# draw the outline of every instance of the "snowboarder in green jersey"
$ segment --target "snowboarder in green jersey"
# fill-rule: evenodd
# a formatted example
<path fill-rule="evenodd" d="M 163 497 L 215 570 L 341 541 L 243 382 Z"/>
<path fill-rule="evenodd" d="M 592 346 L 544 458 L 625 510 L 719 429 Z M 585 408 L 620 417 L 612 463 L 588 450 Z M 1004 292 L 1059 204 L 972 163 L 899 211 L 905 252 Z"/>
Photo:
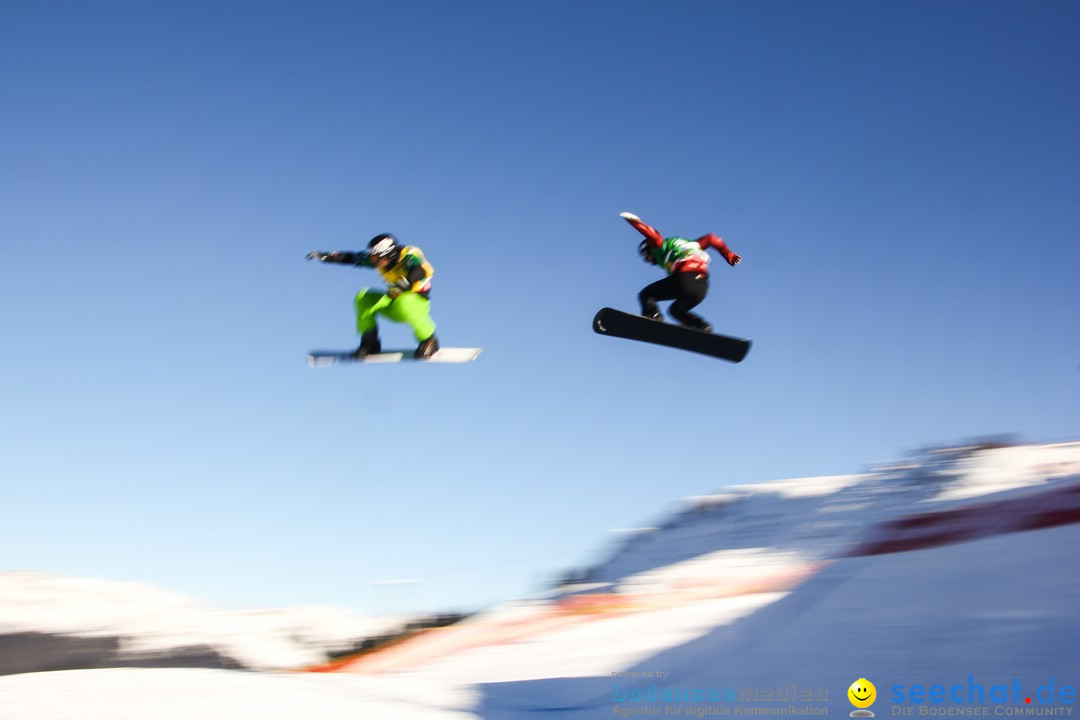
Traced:
<path fill-rule="evenodd" d="M 376 318 L 381 315 L 393 321 L 409 325 L 418 343 L 414 356 L 420 359 L 429 358 L 439 350 L 439 344 L 435 334 L 435 325 L 430 316 L 430 301 L 431 281 L 434 271 L 418 247 L 400 245 L 396 237 L 388 232 L 373 237 L 366 250 L 358 252 L 332 252 L 314 251 L 308 254 L 307 259 L 376 269 L 389 286 L 385 291 L 364 288 L 357 293 L 354 301 L 357 331 L 361 336 L 361 342 L 354 354 L 358 359 L 382 352 Z"/>

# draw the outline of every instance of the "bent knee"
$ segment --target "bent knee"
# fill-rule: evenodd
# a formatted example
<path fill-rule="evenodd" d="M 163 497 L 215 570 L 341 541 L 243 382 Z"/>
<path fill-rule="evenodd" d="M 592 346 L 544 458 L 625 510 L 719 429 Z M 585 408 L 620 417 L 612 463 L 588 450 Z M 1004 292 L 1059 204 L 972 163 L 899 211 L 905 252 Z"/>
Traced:
<path fill-rule="evenodd" d="M 358 306 L 362 305 L 373 304 L 377 302 L 384 297 L 384 293 L 378 290 L 374 290 L 370 288 L 362 288 L 356 295 L 353 302 Z"/>

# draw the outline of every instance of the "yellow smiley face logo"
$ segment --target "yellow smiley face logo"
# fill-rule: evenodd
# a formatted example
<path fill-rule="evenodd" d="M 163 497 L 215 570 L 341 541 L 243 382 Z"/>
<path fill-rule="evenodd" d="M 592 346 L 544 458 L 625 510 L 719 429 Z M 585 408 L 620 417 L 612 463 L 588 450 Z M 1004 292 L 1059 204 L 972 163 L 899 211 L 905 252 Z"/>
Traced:
<path fill-rule="evenodd" d="M 848 696 L 851 703 L 858 708 L 866 708 L 872 705 L 876 698 L 876 689 L 874 685 L 864 678 L 860 678 L 849 687 L 848 692 Z"/>

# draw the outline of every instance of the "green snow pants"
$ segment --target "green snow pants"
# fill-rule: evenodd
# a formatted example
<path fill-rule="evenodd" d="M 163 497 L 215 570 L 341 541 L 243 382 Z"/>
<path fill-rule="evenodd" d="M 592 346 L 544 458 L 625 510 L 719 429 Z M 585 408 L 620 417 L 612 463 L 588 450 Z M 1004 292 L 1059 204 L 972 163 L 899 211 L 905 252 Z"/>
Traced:
<path fill-rule="evenodd" d="M 430 303 L 428 299 L 414 292 L 404 292 L 395 299 L 380 291 L 366 288 L 359 291 L 354 300 L 357 330 L 360 335 L 377 329 L 376 316 L 382 315 L 395 322 L 403 323 L 410 326 L 417 341 L 422 343 L 435 333 L 435 325 L 429 315 Z"/>

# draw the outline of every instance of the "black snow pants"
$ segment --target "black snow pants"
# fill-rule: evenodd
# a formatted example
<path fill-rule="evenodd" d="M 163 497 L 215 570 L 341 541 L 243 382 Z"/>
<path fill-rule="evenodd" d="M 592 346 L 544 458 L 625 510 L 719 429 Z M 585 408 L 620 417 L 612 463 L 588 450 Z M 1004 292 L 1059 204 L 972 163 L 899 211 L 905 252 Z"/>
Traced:
<path fill-rule="evenodd" d="M 652 316 L 660 312 L 656 301 L 674 300 L 669 309 L 671 316 L 684 325 L 696 327 L 705 324 L 703 319 L 689 311 L 701 303 L 706 297 L 709 287 L 708 275 L 703 273 L 676 272 L 643 288 L 638 295 L 643 315 Z"/>

